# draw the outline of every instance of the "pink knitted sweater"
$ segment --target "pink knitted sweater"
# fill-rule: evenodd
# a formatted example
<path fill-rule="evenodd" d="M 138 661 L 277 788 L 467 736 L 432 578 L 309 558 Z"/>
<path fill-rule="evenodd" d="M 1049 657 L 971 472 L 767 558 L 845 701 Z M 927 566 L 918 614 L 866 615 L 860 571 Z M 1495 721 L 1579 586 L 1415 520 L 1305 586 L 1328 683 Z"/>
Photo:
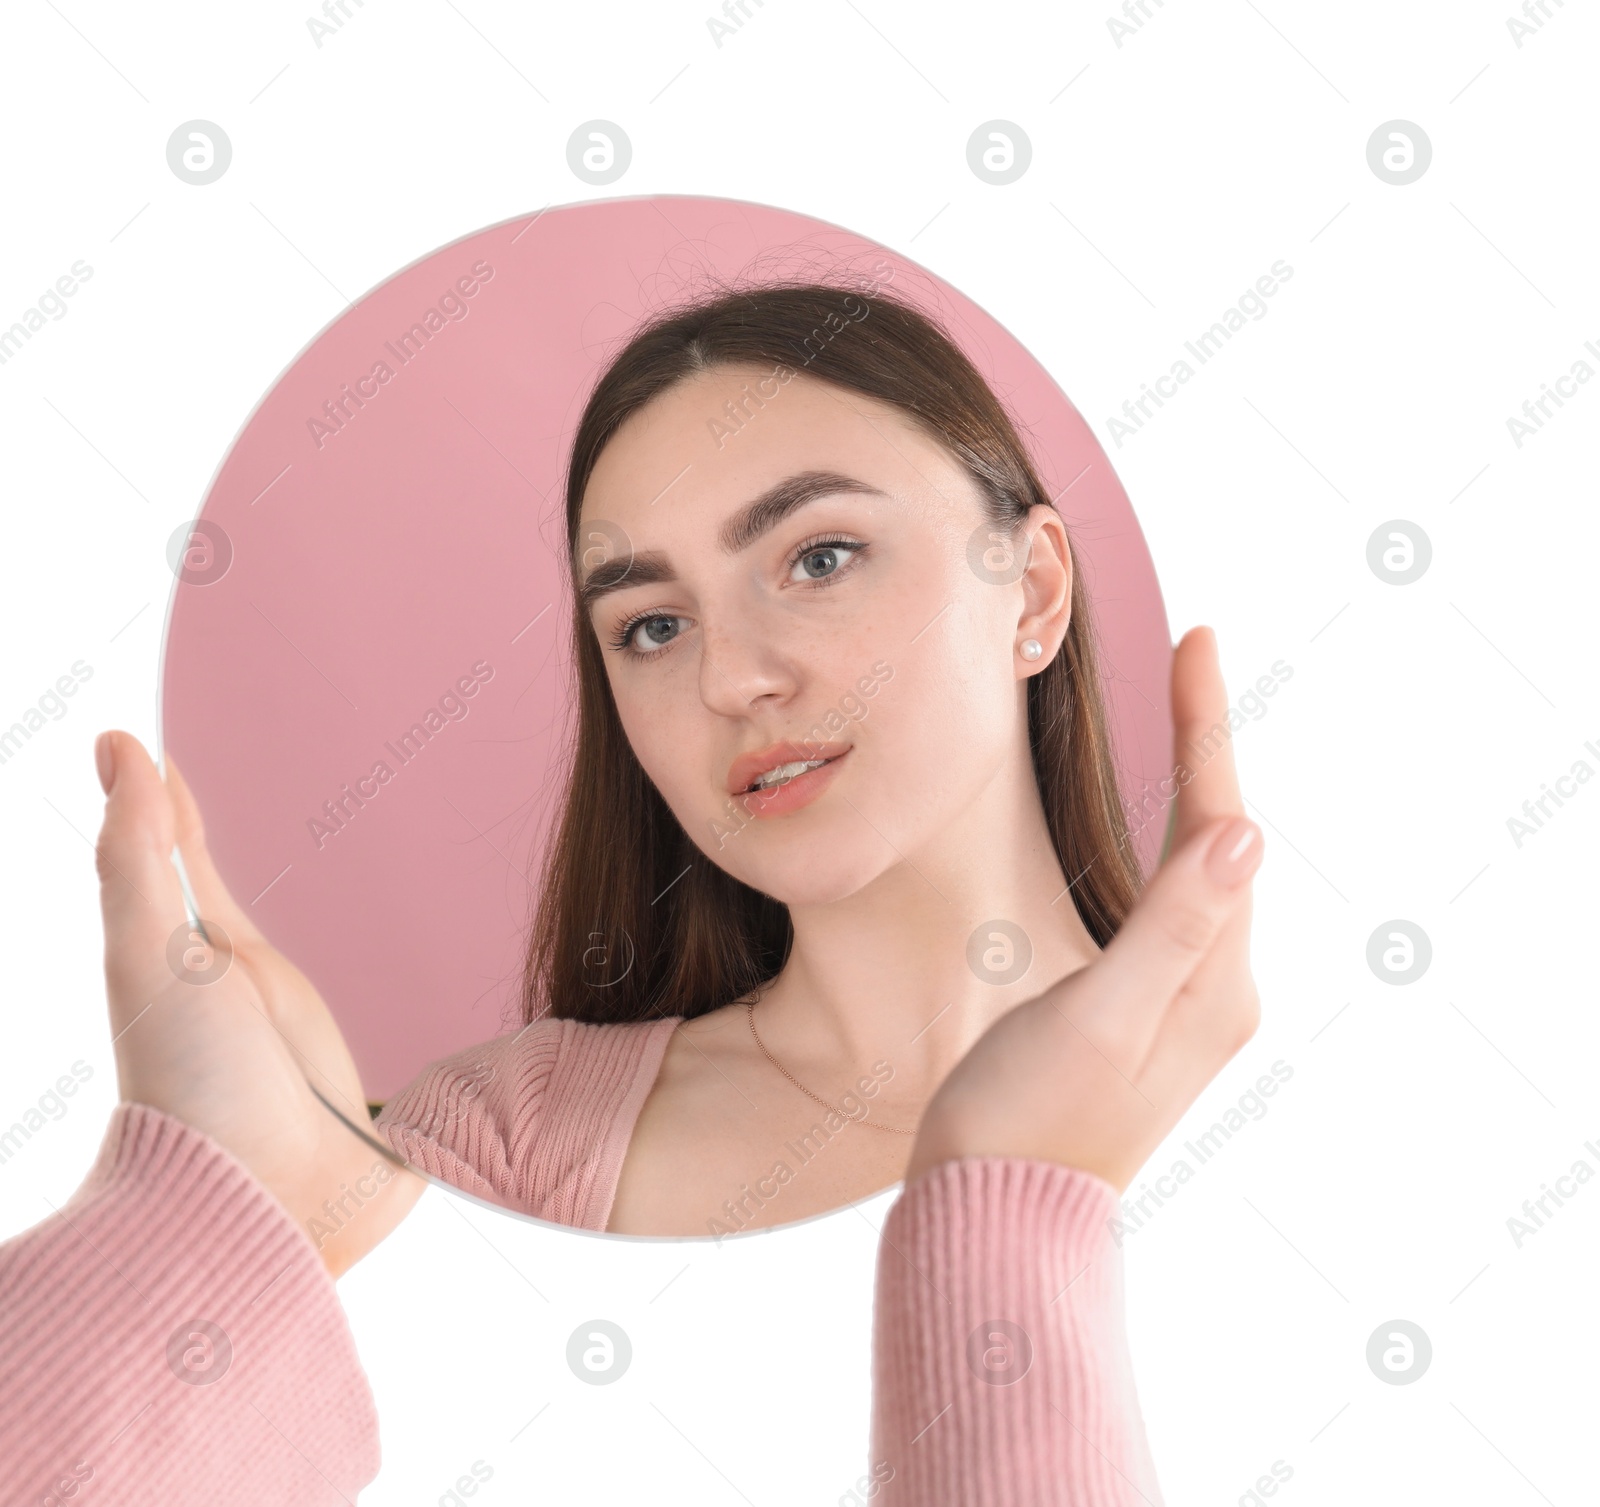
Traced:
<path fill-rule="evenodd" d="M 60 1211 L 0 1246 L 0 1501 L 45 1507 L 101 1501 L 123 1507 L 319 1507 L 352 1502 L 379 1469 L 378 1417 L 335 1288 L 309 1236 L 244 1166 L 201 1132 L 146 1104 L 118 1105 L 92 1170 Z M 1005 1157 L 944 1162 L 904 1189 L 883 1226 L 876 1279 L 871 1487 L 883 1507 L 1161 1507 L 1128 1362 L 1119 1255 L 1108 1233 L 1116 1192 L 1096 1176 L 1056 1164 Z M 631 1129 L 657 1070 L 674 1020 L 621 1028 L 548 1021 L 435 1065 L 384 1109 L 378 1128 L 424 1171 L 545 1218 L 603 1230 Z"/>

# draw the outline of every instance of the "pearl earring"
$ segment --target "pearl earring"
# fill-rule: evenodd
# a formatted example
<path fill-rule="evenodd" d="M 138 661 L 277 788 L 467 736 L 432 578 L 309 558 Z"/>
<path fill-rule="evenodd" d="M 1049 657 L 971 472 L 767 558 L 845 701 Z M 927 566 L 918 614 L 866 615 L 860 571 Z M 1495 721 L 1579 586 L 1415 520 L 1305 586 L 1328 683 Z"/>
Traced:
<path fill-rule="evenodd" d="M 1031 661 L 1039 659 L 1043 652 L 1042 644 L 1036 639 L 1030 638 L 1023 641 L 1021 645 L 1021 653 L 1024 658 Z"/>

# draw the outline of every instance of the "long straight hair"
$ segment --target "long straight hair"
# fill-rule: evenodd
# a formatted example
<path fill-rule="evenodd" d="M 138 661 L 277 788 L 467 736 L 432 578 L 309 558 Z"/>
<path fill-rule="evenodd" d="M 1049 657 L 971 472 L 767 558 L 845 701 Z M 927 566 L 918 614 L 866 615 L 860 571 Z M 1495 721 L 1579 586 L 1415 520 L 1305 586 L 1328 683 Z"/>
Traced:
<path fill-rule="evenodd" d="M 522 982 L 522 1020 L 552 1016 L 606 1024 L 699 1015 L 741 998 L 774 977 L 787 959 L 793 935 L 788 906 L 727 874 L 695 846 L 635 757 L 619 719 L 596 634 L 577 602 L 581 499 L 601 452 L 624 421 L 674 384 L 714 367 L 737 363 L 800 372 L 894 406 L 952 452 L 975 482 L 990 524 L 1015 540 L 1030 508 L 1050 501 L 1009 415 L 976 369 L 937 321 L 901 300 L 822 282 L 773 282 L 694 301 L 653 317 L 615 356 L 590 395 L 574 438 L 566 482 L 567 566 L 571 576 L 578 721 L 559 825 L 549 845 L 536 898 Z M 1131 909 L 1142 882 L 1119 793 L 1102 698 L 1088 601 L 1075 554 L 1069 630 L 1058 655 L 1028 681 L 1027 714 L 1034 772 L 1053 845 L 1083 924 L 1099 946 L 1110 941 Z"/>

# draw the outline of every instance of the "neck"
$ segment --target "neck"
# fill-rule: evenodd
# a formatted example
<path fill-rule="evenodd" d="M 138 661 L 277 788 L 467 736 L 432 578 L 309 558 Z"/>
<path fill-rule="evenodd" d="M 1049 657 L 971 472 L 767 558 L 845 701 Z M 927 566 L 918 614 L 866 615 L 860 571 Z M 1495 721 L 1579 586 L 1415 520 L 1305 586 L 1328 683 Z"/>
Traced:
<path fill-rule="evenodd" d="M 762 1039 L 803 1083 L 808 1071 L 820 1080 L 814 1087 L 851 1083 L 881 1060 L 893 1068 L 894 1100 L 920 1106 L 988 1026 L 1011 1009 L 1091 962 L 1099 950 L 1080 919 L 1052 843 L 1025 746 L 1017 758 L 934 843 L 904 856 L 854 895 L 822 905 L 790 907 L 795 939 L 786 965 L 762 994 L 756 1013 Z"/>

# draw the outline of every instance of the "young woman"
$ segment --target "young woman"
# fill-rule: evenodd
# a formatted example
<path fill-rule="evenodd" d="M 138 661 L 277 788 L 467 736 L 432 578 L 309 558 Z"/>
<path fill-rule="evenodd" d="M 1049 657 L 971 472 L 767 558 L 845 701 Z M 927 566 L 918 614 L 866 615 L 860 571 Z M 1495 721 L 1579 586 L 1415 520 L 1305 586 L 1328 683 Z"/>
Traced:
<path fill-rule="evenodd" d="M 870 1194 L 902 1178 L 922 1106 L 973 1042 L 1011 1007 L 1088 964 L 1128 915 L 1139 881 L 1109 750 L 1089 607 L 1066 532 L 1007 413 L 972 365 L 934 323 L 900 301 L 822 285 L 783 285 L 727 295 L 654 320 L 612 359 L 580 416 L 568 469 L 565 525 L 573 582 L 578 730 L 569 788 L 534 919 L 523 991 L 524 1032 L 448 1057 L 386 1105 L 376 1130 L 413 1165 L 511 1207 L 559 1222 L 625 1233 L 716 1236 L 795 1220 Z"/>
<path fill-rule="evenodd" d="M 1121 1336 L 1119 1266 L 1105 1224 L 1118 1192 L 1255 1026 L 1247 890 L 1262 844 L 1242 810 L 1228 747 L 1196 760 L 1190 746 L 1227 713 L 1211 635 L 1192 631 L 1173 661 L 1177 808 L 1172 853 L 1141 897 L 1106 746 L 1086 603 L 1066 534 L 1000 404 L 952 343 L 912 308 L 809 284 L 745 291 L 655 322 L 618 355 L 589 399 L 568 476 L 581 723 L 571 785 L 530 947 L 525 1029 L 437 1064 L 387 1106 L 374 1129 L 411 1165 L 528 1212 L 597 1230 L 694 1236 L 785 1223 L 906 1180 L 884 1232 L 876 1314 L 874 1460 L 889 1462 L 889 1502 L 1156 1500 Z M 352 1134 L 365 1096 L 327 1007 L 227 894 L 206 854 L 198 811 L 170 760 L 167 782 L 125 733 L 96 746 L 109 803 L 99 853 L 121 1105 L 69 1229 L 198 1293 L 233 1264 L 246 1282 L 275 1260 L 292 1274 L 282 1300 L 342 1358 L 308 1393 L 284 1327 L 256 1337 L 257 1394 L 297 1413 L 353 1490 L 376 1469 L 369 1406 L 327 1283 L 393 1229 L 424 1184 L 405 1169 L 374 1179 L 373 1142 Z M 59 1398 L 83 1395 L 59 1264 L 76 1248 L 80 1280 L 115 1284 L 50 1221 L 0 1249 L 0 1303 L 27 1297 L 34 1348 L 27 1454 L 67 1449 Z M 173 979 L 167 947 L 185 928 L 174 841 L 204 917 L 231 938 L 232 967 L 206 987 Z M 250 1211 L 246 1238 L 205 1219 L 151 1230 L 176 1196 L 178 1164 L 196 1187 Z M 204 1480 L 234 1479 L 235 1447 L 179 1396 L 174 1419 Z M 98 1309 L 101 1356 L 138 1346 L 151 1318 Z M 125 1461 L 119 1500 L 137 1501 L 162 1470 L 152 1453 Z M 1030 1356 L 1015 1385 L 992 1385 L 990 1356 L 1020 1343 Z M 1015 568 L 973 565 L 1000 544 Z"/>

